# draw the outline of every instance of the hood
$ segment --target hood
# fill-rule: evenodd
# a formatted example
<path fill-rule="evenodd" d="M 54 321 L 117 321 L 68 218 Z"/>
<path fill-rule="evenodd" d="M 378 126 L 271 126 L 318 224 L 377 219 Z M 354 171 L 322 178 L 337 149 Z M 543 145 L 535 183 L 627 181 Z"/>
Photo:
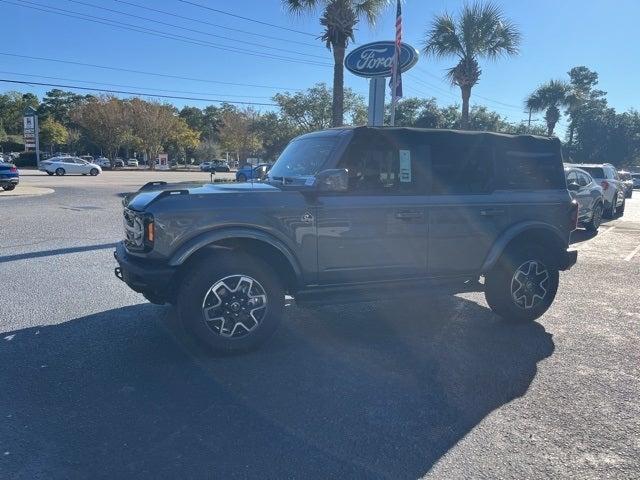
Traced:
<path fill-rule="evenodd" d="M 199 183 L 178 183 L 154 185 L 149 187 L 144 186 L 137 192 L 127 194 L 123 200 L 123 205 L 130 209 L 138 211 L 143 211 L 152 203 L 168 196 L 181 195 L 193 195 L 199 198 L 209 195 L 232 194 L 241 194 L 279 192 L 282 190 L 272 185 L 258 182 L 253 183 L 247 182 L 245 183 L 203 184 Z"/>

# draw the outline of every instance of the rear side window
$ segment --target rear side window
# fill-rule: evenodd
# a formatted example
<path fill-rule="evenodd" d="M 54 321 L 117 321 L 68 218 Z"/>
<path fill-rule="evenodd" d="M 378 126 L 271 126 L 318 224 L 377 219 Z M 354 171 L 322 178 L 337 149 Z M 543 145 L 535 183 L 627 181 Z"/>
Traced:
<path fill-rule="evenodd" d="M 504 176 L 507 189 L 549 189 L 564 188 L 563 182 L 564 176 L 559 177 L 559 171 L 562 170 L 562 163 L 560 162 L 556 153 L 550 152 L 539 153 L 527 151 L 507 150 L 504 155 L 505 165 Z"/>
<path fill-rule="evenodd" d="M 579 167 L 584 170 L 588 173 L 594 178 L 602 179 L 607 178 L 605 175 L 603 168 L 599 167 Z"/>
<path fill-rule="evenodd" d="M 447 144 L 431 146 L 431 190 L 433 194 L 473 194 L 490 193 L 494 188 L 494 149 L 489 147 L 474 144 L 470 142 L 469 145 L 457 145 Z"/>

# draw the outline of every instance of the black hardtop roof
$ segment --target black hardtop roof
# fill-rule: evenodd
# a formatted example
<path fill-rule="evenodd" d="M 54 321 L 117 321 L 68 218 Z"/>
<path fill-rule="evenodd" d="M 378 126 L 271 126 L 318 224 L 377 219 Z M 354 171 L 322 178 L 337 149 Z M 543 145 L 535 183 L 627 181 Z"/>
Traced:
<path fill-rule="evenodd" d="M 357 126 L 353 127 L 337 127 L 310 133 L 298 137 L 324 136 L 339 135 L 350 131 L 359 132 L 403 132 L 417 134 L 425 134 L 433 137 L 452 138 L 463 138 L 483 140 L 488 143 L 524 143 L 553 146 L 553 148 L 559 148 L 560 144 L 560 140 L 556 137 L 552 137 L 526 134 L 520 135 L 483 131 L 478 131 L 447 129 L 421 128 L 410 127 L 370 126 Z"/>

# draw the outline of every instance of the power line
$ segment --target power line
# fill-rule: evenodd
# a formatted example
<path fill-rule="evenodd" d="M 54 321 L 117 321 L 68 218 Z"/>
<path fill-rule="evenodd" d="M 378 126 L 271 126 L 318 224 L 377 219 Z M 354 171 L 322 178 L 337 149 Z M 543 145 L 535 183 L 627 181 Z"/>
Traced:
<path fill-rule="evenodd" d="M 516 109 L 522 113 L 523 107 L 511 104 L 500 101 L 475 93 L 472 94 L 479 98 L 507 107 L 511 108 Z M 441 78 L 421 68 L 416 69 L 426 75 L 445 83 Z"/>
<path fill-rule="evenodd" d="M 190 77 L 131 69 L 93 64 L 74 61 L 16 54 L 4 52 L 0 52 L 0 55 L 19 58 L 52 62 L 66 64 L 123 72 L 154 76 L 169 78 L 192 81 L 206 83 L 236 86 L 281 90 L 299 91 L 303 89 L 295 89 L 286 87 L 243 83 L 229 82 L 214 80 Z"/>
<path fill-rule="evenodd" d="M 255 23 L 268 26 L 279 29 L 297 33 L 309 36 L 316 37 L 314 34 L 281 26 L 266 22 L 246 17 L 228 12 L 190 1 L 186 0 L 177 0 L 183 3 L 191 5 L 226 15 Z"/>
<path fill-rule="evenodd" d="M 80 13 L 27 1 L 21 0 L 22 3 L 17 3 L 6 0 L 0 0 L 0 2 L 62 16 L 87 21 L 154 36 L 217 49 L 234 53 L 240 53 L 252 56 L 272 59 L 289 62 L 316 66 L 329 67 L 331 64 L 310 60 L 296 59 L 268 53 L 262 53 L 219 45 L 214 43 L 182 35 L 174 34 L 169 34 L 162 31 L 145 27 L 141 27 L 127 23 Z"/>
<path fill-rule="evenodd" d="M 0 70 L 0 74 L 6 74 L 27 77 L 77 82 L 84 83 L 116 87 L 127 88 L 140 89 L 163 92 L 202 95 L 210 95 L 210 93 L 165 89 L 136 86 L 83 80 L 62 77 L 39 75 L 29 74 Z M 272 97 L 266 96 L 236 95 L 231 94 L 214 93 L 213 95 L 244 98 L 256 98 L 269 99 Z M 154 95 L 150 93 L 149 95 Z"/>
<path fill-rule="evenodd" d="M 152 97 L 174 99 L 197 101 L 205 101 L 215 103 L 223 103 L 247 105 L 272 106 L 277 106 L 277 104 L 273 103 L 250 102 L 244 101 L 234 101 L 206 98 L 194 97 L 176 96 L 155 94 L 118 90 L 102 89 L 72 85 L 37 82 L 31 82 L 15 80 L 5 79 L 0 78 L 0 82 L 18 84 L 40 86 L 45 86 L 61 88 L 65 88 L 106 93 Z"/>
<path fill-rule="evenodd" d="M 287 53 L 309 57 L 319 58 L 323 60 L 327 59 L 326 55 L 324 56 L 309 54 L 288 49 L 265 46 L 263 44 L 241 40 L 237 40 L 226 36 L 215 34 L 201 30 L 194 29 L 146 17 L 133 14 L 119 10 L 109 8 L 78 0 L 66 0 L 68 2 L 90 7 L 114 13 L 125 16 L 143 20 L 174 28 L 180 29 L 213 37 L 258 47 Z"/>
<path fill-rule="evenodd" d="M 319 48 L 323 47 L 317 43 L 316 44 L 278 37 L 271 36 L 226 26 L 191 17 L 182 16 L 173 12 L 157 9 L 123 0 L 113 0 L 116 2 L 145 10 L 163 14 L 182 19 L 227 30 L 249 35 L 265 38 L 272 40 L 283 41 L 289 43 Z"/>

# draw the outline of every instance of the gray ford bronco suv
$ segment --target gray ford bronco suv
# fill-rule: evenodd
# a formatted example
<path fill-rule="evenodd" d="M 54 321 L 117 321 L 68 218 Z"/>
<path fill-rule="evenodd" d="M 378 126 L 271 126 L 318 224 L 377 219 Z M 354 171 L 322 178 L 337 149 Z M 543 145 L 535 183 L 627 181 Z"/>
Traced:
<path fill-rule="evenodd" d="M 557 292 L 560 272 L 576 263 L 577 252 L 568 249 L 570 232 L 576 228 L 578 209 L 567 190 L 559 140 L 554 138 L 440 130 L 374 127 L 339 128 L 303 135 L 291 141 L 263 181 L 250 183 L 186 184 L 149 183 L 124 199 L 125 240 L 116 247 L 117 276 L 153 303 L 173 303 L 186 329 L 216 352 L 228 353 L 253 349 L 271 336 L 281 319 L 286 294 L 301 305 L 391 299 L 401 302 L 413 295 L 483 291 L 490 309 L 508 321 L 532 321 L 547 311 Z"/>

